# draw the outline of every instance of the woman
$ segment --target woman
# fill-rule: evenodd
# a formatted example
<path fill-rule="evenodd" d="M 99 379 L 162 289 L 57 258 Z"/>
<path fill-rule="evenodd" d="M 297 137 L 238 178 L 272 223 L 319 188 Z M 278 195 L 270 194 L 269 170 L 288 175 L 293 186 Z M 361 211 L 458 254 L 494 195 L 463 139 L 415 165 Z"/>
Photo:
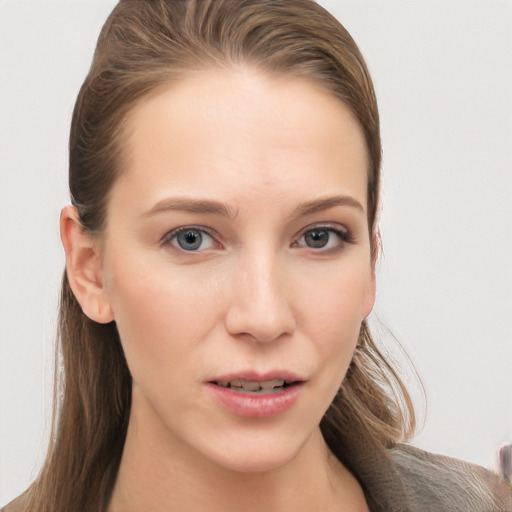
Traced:
<path fill-rule="evenodd" d="M 61 302 L 60 343 L 64 365 L 52 441 L 42 472 L 25 494 L 5 509 L 66 511 L 205 510 L 509 510 L 512 498 L 503 484 L 485 471 L 398 445 L 413 433 L 415 421 L 410 399 L 398 376 L 375 347 L 365 321 L 373 306 L 379 239 L 376 220 L 379 195 L 380 143 L 377 107 L 371 81 L 357 46 L 339 23 L 311 0 L 125 1 L 120 1 L 101 33 L 93 63 L 76 103 L 70 139 L 70 188 L 73 206 L 62 210 L 61 234 L 67 257 Z"/>

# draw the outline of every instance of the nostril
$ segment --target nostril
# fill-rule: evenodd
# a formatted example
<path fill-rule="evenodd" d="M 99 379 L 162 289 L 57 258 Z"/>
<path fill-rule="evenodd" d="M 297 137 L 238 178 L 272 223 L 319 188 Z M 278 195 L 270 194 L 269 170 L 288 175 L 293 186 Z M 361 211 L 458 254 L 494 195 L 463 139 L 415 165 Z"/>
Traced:
<path fill-rule="evenodd" d="M 256 311 L 237 311 L 231 310 L 226 319 L 225 326 L 228 333 L 238 339 L 249 341 L 255 343 L 269 343 L 277 341 L 293 334 L 295 327 L 293 315 L 287 311 L 274 312 L 274 314 L 263 315 Z"/>

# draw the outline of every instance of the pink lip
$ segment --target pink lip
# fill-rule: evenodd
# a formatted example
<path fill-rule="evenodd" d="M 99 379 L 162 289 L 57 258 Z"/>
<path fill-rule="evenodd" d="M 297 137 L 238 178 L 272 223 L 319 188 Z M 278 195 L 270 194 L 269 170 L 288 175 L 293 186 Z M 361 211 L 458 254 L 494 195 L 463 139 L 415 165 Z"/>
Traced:
<path fill-rule="evenodd" d="M 225 375 L 217 377 L 206 383 L 207 390 L 215 400 L 235 414 L 239 416 L 253 418 L 262 418 L 274 416 L 283 413 L 292 407 L 298 399 L 300 392 L 305 381 L 291 372 L 274 371 L 263 374 L 250 371 L 240 373 Z M 252 381 L 265 381 L 279 379 L 295 383 L 278 392 L 258 394 L 242 392 L 220 386 L 214 383 L 220 381 L 230 381 L 237 379 Z"/>

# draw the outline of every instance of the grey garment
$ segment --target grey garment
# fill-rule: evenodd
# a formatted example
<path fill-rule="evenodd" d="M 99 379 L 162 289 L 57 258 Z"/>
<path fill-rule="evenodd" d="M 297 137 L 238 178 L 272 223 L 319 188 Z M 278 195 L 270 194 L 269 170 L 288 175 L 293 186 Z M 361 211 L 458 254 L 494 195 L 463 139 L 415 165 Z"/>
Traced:
<path fill-rule="evenodd" d="M 502 447 L 499 452 L 499 459 L 501 468 L 501 475 L 504 480 L 508 483 L 512 484 L 512 443 Z"/>
<path fill-rule="evenodd" d="M 479 466 L 451 458 L 429 453 L 409 445 L 400 444 L 388 451 L 388 461 L 377 465 L 384 470 L 377 469 L 367 480 L 361 480 L 367 491 L 369 505 L 372 512 L 445 512 L 512 512 L 512 487 L 508 485 L 495 474 Z"/>

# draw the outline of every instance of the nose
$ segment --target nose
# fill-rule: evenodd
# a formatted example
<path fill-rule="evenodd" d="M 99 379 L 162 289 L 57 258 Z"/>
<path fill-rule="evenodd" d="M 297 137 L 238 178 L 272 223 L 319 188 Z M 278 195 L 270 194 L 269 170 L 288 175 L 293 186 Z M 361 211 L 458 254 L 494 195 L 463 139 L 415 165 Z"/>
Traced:
<path fill-rule="evenodd" d="M 247 256 L 240 261 L 237 270 L 232 274 L 230 300 L 225 322 L 227 332 L 235 337 L 249 339 L 255 342 L 266 343 L 274 341 L 293 333 L 296 327 L 296 318 L 291 299 L 292 293 L 290 285 L 289 274 L 285 268 L 285 264 L 270 256 L 260 254 L 259 256 Z"/>

